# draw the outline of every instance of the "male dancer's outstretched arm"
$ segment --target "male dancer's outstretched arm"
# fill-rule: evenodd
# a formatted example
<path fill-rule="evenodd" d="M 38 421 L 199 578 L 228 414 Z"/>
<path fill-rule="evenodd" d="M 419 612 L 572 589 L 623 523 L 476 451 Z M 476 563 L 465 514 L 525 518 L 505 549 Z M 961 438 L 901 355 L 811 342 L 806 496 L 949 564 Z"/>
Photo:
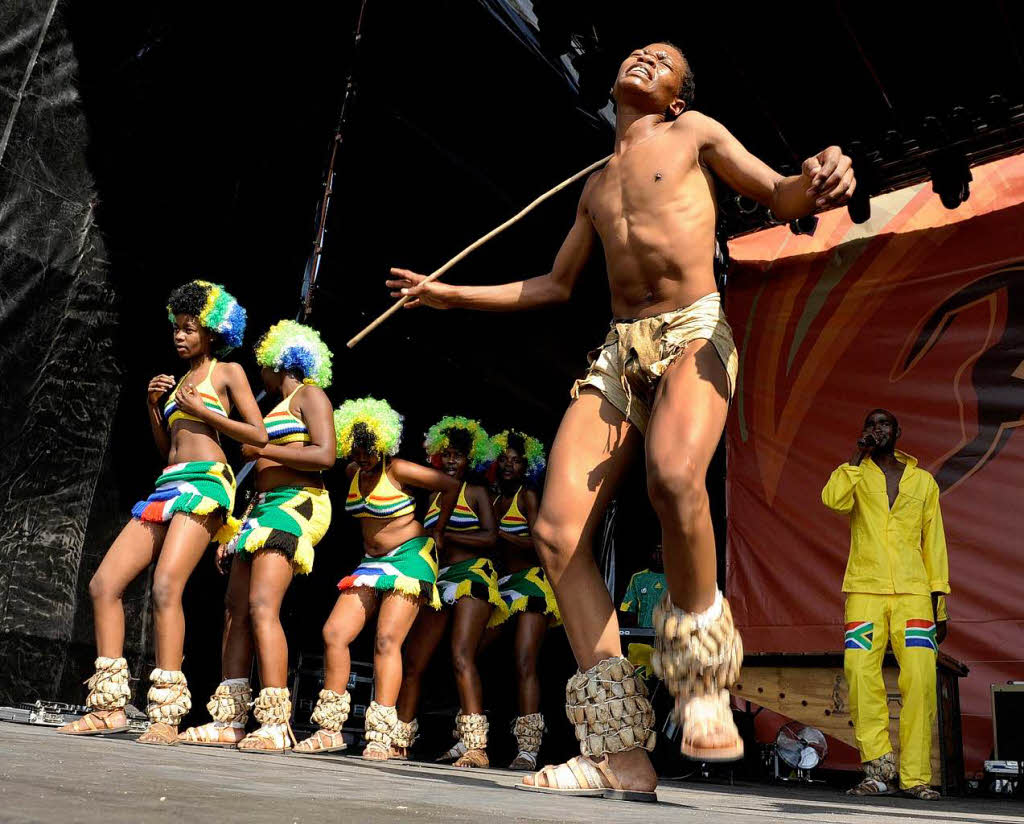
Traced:
<path fill-rule="evenodd" d="M 391 268 L 393 278 L 386 281 L 387 286 L 392 289 L 391 296 L 396 298 L 413 295 L 404 308 L 413 308 L 422 305 L 437 309 L 466 308 L 487 311 L 504 311 L 525 310 L 568 301 L 576 282 L 594 247 L 597 234 L 583 206 L 589 184 L 588 180 L 578 206 L 574 223 L 558 251 L 551 271 L 546 274 L 523 280 L 492 286 L 455 286 L 437 281 L 418 287 L 424 276 L 403 268 Z"/>

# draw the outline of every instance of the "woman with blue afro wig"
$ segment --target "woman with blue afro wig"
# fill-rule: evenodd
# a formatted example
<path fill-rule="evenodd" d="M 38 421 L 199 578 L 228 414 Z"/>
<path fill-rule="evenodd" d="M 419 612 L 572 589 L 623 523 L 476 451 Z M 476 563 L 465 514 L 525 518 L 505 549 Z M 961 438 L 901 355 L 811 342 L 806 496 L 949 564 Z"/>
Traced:
<path fill-rule="evenodd" d="M 322 388 L 331 382 L 331 353 L 314 328 L 286 319 L 269 328 L 254 350 L 268 395 L 280 400 L 263 420 L 270 441 L 265 447 L 243 446 L 243 458 L 255 462 L 255 487 L 258 494 L 234 538 L 217 551 L 221 567 L 229 565 L 227 630 L 223 649 L 222 680 L 209 704 L 213 721 L 187 730 L 178 738 L 182 743 L 201 746 L 236 746 L 243 752 L 280 752 L 290 750 L 293 742 L 289 728 L 288 645 L 280 620 L 280 607 L 294 575 L 311 572 L 315 548 L 331 524 L 331 501 L 322 474 L 336 463 L 336 441 L 332 405 Z M 252 706 L 260 727 L 246 737 L 245 728 L 252 696 L 249 678 L 255 641 L 262 689 Z"/>
<path fill-rule="evenodd" d="M 86 701 L 90 713 L 58 730 L 68 735 L 93 735 L 127 731 L 128 723 L 124 708 L 129 695 L 127 662 L 123 656 L 124 632 L 123 591 L 156 558 L 152 586 L 156 667 L 152 672 L 147 709 L 151 723 L 140 743 L 169 745 L 178 742 L 178 724 L 191 707 L 191 698 L 182 666 L 185 624 L 181 598 L 186 582 L 211 541 L 229 541 L 238 525 L 231 516 L 237 484 L 220 443 L 223 435 L 255 449 L 267 444 L 267 432 L 244 372 L 236 363 L 219 364 L 211 352 L 231 348 L 241 343 L 246 312 L 222 286 L 195 280 L 172 291 L 168 304 L 174 346 L 180 359 L 188 363 L 189 370 L 179 381 L 167 373 L 151 378 L 147 391 L 147 412 L 155 444 L 167 464 L 150 496 L 133 507 L 132 518 L 112 544 L 89 584 L 98 654 Z M 232 406 L 237 408 L 241 420 L 231 419 Z"/>

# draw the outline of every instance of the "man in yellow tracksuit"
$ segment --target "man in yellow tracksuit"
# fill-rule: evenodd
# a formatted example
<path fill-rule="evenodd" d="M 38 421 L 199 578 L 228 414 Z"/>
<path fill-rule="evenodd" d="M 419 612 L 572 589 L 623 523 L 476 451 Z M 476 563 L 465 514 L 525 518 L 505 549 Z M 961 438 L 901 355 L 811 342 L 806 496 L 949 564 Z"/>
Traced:
<path fill-rule="evenodd" d="M 899 787 L 916 798 L 931 800 L 939 796 L 931 787 L 930 754 L 933 722 L 936 710 L 936 658 L 939 644 L 946 634 L 945 593 L 949 593 L 947 552 L 935 479 L 912 457 L 894 448 L 901 433 L 896 417 L 884 409 L 869 413 L 853 457 L 834 471 L 822 492 L 823 503 L 834 511 L 850 515 L 851 545 L 842 591 L 846 593 L 844 667 L 850 691 L 851 714 L 866 777 L 850 794 L 871 795 L 896 792 L 897 771 L 888 732 L 889 713 L 881 669 L 886 646 L 890 642 L 900 668 L 899 687 L 901 695 Z"/>

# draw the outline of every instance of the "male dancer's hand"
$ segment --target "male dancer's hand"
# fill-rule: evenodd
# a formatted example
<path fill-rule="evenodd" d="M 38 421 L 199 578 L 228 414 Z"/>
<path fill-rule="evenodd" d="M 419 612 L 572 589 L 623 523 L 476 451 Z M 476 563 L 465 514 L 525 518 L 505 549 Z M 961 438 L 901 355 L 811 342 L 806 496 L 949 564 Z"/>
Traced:
<path fill-rule="evenodd" d="M 804 161 L 802 165 L 802 176 L 810 183 L 805 195 L 815 198 L 815 206 L 819 209 L 833 208 L 845 204 L 853 194 L 856 184 L 851 158 L 843 153 L 839 146 L 831 146 Z"/>
<path fill-rule="evenodd" d="M 409 301 L 405 304 L 404 308 L 414 308 L 422 304 L 429 307 L 443 310 L 451 307 L 447 296 L 452 288 L 445 284 L 435 281 L 424 284 L 426 276 L 402 268 L 391 268 L 390 272 L 393 277 L 385 281 L 391 291 L 391 297 L 395 298 L 410 297 Z"/>

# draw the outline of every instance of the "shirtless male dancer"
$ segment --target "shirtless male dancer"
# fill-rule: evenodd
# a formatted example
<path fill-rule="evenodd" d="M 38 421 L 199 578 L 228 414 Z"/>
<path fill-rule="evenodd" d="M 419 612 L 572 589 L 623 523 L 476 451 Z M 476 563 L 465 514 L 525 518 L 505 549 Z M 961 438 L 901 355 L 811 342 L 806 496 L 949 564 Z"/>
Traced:
<path fill-rule="evenodd" d="M 846 203 L 856 187 L 850 159 L 835 145 L 804 161 L 801 174 L 785 178 L 748 152 L 722 124 L 689 108 L 693 92 L 691 69 L 678 47 L 657 42 L 630 54 L 620 67 L 613 89 L 617 115 L 614 157 L 586 181 L 572 227 L 548 274 L 502 285 L 472 287 L 422 282 L 424 275 L 395 268 L 387 283 L 394 297 L 410 295 L 409 307 L 523 310 L 567 301 L 598 237 L 604 247 L 615 320 L 604 344 L 591 355 L 589 371 L 576 385 L 551 451 L 545 493 L 532 537 L 562 609 L 565 627 L 580 669 L 567 687 L 567 713 L 581 743 L 581 756 L 524 778 L 525 789 L 653 802 L 657 778 L 646 752 L 654 746 L 653 715 L 644 686 L 622 654 L 614 605 L 592 556 L 592 541 L 605 508 L 631 459 L 645 452 L 648 493 L 661 525 L 669 594 L 656 613 L 657 647 L 652 664 L 676 699 L 676 711 L 684 723 L 682 753 L 700 760 L 731 760 L 742 756 L 742 741 L 733 722 L 726 689 L 737 680 L 743 648 L 716 582 L 716 551 L 705 481 L 707 467 L 723 431 L 739 361 L 715 286 L 716 177 L 787 221 Z"/>

